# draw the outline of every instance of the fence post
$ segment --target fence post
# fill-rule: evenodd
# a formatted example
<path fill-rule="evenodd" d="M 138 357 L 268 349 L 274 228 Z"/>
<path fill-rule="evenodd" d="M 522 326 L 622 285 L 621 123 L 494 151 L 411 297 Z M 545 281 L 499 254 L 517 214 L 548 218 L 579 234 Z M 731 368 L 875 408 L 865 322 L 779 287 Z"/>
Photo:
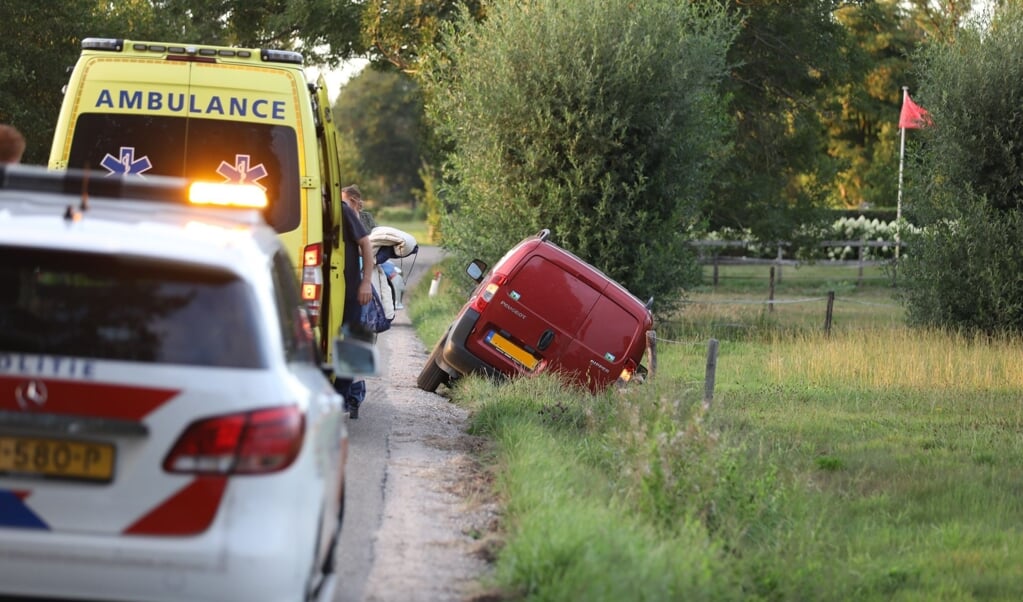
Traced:
<path fill-rule="evenodd" d="M 774 312 L 775 285 L 775 266 L 771 266 L 769 273 L 770 273 L 769 280 L 769 312 Z"/>
<path fill-rule="evenodd" d="M 827 302 L 825 322 L 824 326 L 826 337 L 830 337 L 831 325 L 832 324 L 833 310 L 835 295 L 834 291 L 829 291 L 827 297 Z"/>
<path fill-rule="evenodd" d="M 782 280 L 782 272 L 783 250 L 783 243 L 778 241 L 777 246 L 777 267 L 778 265 L 777 281 L 780 283 Z"/>
<path fill-rule="evenodd" d="M 713 399 L 715 385 L 718 348 L 718 341 L 713 338 L 709 340 L 708 346 L 705 375 L 705 385 L 703 403 L 703 407 L 704 411 L 709 410 Z"/>
<path fill-rule="evenodd" d="M 648 358 L 648 379 L 653 379 L 657 371 L 656 340 L 656 331 L 652 330 L 646 331 L 646 337 Z"/>
<path fill-rule="evenodd" d="M 861 246 L 860 244 L 858 255 L 858 274 L 857 287 L 862 286 L 864 267 L 864 257 L 866 245 L 862 243 L 865 242 L 861 240 Z"/>
<path fill-rule="evenodd" d="M 719 266 L 718 259 L 719 255 L 715 252 L 713 255 L 713 286 L 717 287 L 719 280 Z"/>

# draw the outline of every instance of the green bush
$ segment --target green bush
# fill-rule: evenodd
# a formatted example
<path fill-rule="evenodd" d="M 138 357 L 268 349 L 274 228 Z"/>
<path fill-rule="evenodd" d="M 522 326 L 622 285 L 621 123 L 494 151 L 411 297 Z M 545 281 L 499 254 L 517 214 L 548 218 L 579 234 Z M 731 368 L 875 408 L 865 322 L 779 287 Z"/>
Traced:
<path fill-rule="evenodd" d="M 736 27 L 719 5 L 661 0 L 608 0 L 597 3 L 539 0 L 532 2 L 494 2 L 483 24 L 466 18 L 445 34 L 442 48 L 423 71 L 428 115 L 450 149 L 442 191 L 447 206 L 442 228 L 446 248 L 463 258 L 480 257 L 493 264 L 516 241 L 549 227 L 553 241 L 579 255 L 641 297 L 655 296 L 659 313 L 677 303 L 681 289 L 699 280 L 699 267 L 685 238 L 728 148 L 724 141 L 730 126 L 717 87 L 727 70 L 725 56 Z"/>
<path fill-rule="evenodd" d="M 1019 106 L 1023 93 L 1023 8 L 1016 5 L 1002 7 L 989 29 L 959 31 L 954 43 L 930 45 L 923 54 L 919 66 L 922 84 L 917 101 L 929 110 L 936 126 L 912 131 L 911 162 L 906 211 L 924 232 L 912 241 L 913 254 L 900 267 L 905 289 L 908 319 L 915 324 L 990 332 L 1023 330 L 1023 191 L 1023 167 L 1019 149 L 1023 147 L 1023 129 L 1019 124 Z"/>

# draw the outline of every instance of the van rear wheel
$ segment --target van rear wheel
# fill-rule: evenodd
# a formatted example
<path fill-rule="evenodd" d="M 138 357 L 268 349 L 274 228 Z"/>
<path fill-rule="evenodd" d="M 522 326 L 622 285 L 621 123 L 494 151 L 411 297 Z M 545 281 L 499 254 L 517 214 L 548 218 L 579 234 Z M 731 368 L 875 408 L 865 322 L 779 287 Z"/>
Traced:
<path fill-rule="evenodd" d="M 417 379 L 417 386 L 421 389 L 428 392 L 435 392 L 439 385 L 449 383 L 449 376 L 438 364 L 442 348 L 446 341 L 446 336 L 437 343 L 420 373 Z"/>

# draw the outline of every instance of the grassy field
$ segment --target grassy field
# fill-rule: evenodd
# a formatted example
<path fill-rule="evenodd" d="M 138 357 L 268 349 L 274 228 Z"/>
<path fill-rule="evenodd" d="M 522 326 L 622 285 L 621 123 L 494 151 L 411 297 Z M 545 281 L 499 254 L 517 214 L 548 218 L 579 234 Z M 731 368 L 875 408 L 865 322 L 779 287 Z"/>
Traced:
<path fill-rule="evenodd" d="M 785 270 L 775 290 L 775 310 L 769 310 L 767 267 L 721 269 L 718 287 L 704 286 L 688 292 L 688 303 L 679 314 L 658 324 L 657 371 L 647 382 L 593 396 L 567 388 L 549 375 L 496 384 L 477 378 L 462 379 L 447 394 L 472 411 L 472 430 L 494 442 L 487 460 L 505 508 L 493 592 L 506 599 L 555 600 L 1020 600 L 1023 594 L 1023 344 L 1017 340 L 994 340 L 905 328 L 890 277 L 878 272 L 857 286 L 858 275 L 812 266 Z M 425 341 L 435 341 L 464 299 L 456 285 L 429 299 L 422 288 L 414 292 L 409 310 Z M 715 391 L 708 408 L 703 403 L 708 340 L 719 341 Z M 823 296 L 835 292 L 832 330 L 825 333 Z"/>
<path fill-rule="evenodd" d="M 385 219 L 379 219 L 378 225 L 383 226 L 387 226 L 399 229 L 413 236 L 419 245 L 429 245 L 434 244 L 430 237 L 427 225 L 425 221 L 412 219 L 407 220 Z"/>

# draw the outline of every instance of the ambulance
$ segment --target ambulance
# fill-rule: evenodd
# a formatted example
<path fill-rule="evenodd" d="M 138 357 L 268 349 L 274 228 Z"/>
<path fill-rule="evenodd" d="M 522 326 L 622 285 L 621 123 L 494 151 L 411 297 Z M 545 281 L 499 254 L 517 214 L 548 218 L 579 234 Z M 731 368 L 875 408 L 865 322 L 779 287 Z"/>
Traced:
<path fill-rule="evenodd" d="M 314 83 L 306 80 L 302 54 L 293 51 L 137 41 L 103 38 L 86 38 L 65 90 L 49 160 L 50 169 L 84 169 L 96 178 L 172 176 L 198 181 L 252 184 L 264 190 L 270 202 L 263 213 L 289 252 L 325 358 L 333 355 L 328 343 L 339 330 L 344 300 L 344 247 L 340 243 L 341 195 L 337 137 L 323 76 Z"/>

